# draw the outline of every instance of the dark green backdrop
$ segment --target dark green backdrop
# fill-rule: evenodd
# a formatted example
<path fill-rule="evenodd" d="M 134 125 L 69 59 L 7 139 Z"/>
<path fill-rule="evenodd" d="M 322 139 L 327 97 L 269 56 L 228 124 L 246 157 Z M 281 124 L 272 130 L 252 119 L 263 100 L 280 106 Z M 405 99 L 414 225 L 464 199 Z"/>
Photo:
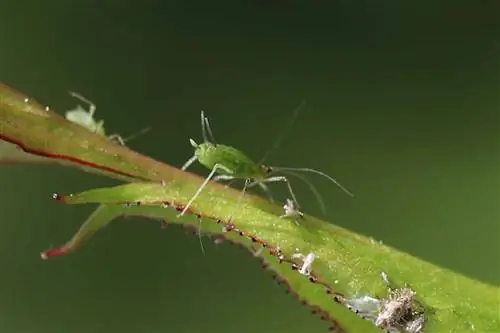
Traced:
<path fill-rule="evenodd" d="M 62 1 L 0 1 L 0 80 L 63 112 L 77 103 L 66 94 L 73 89 L 92 99 L 98 105 L 97 116 L 105 119 L 108 131 L 117 131 L 126 136 L 151 124 L 153 131 L 129 143 L 132 148 L 179 167 L 192 154 L 189 137 L 200 138 L 199 113 L 202 108 L 209 114 L 217 140 L 239 147 L 258 160 L 284 131 L 284 143 L 266 159 L 270 164 L 315 167 L 333 175 L 358 195 L 354 200 L 320 178 L 311 177 L 327 200 L 330 221 L 379 239 L 395 247 L 489 283 L 499 284 L 499 116 L 499 31 L 495 27 L 500 9 L 495 1 L 332 1 L 328 8 L 313 1 Z M 4 166 L 0 168 L 2 192 L 0 244 L 0 331 L 49 333 L 266 332 L 322 332 L 326 326 L 276 286 L 253 257 L 229 245 L 215 246 L 205 241 L 207 255 L 203 257 L 196 237 L 186 235 L 177 227 L 162 230 L 154 223 L 139 219 L 123 219 L 111 225 L 77 254 L 50 261 L 41 261 L 39 251 L 67 240 L 94 207 L 65 207 L 50 201 L 52 191 L 70 193 L 117 182 L 68 168 L 28 166 Z M 294 184 L 306 211 L 317 215 L 321 212 L 304 185 Z M 302 98 L 309 102 L 295 123 L 286 133 L 286 122 Z M 272 187 L 277 197 L 286 195 L 281 186 Z"/>

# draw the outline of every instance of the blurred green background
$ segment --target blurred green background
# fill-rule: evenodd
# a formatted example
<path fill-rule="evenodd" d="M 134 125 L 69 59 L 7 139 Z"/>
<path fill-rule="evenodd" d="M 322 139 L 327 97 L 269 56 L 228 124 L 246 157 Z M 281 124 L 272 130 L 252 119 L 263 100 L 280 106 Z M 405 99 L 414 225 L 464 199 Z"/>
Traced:
<path fill-rule="evenodd" d="M 269 164 L 318 168 L 332 175 L 358 195 L 353 200 L 319 177 L 310 177 L 324 196 L 329 209 L 327 219 L 429 261 L 492 284 L 500 284 L 499 252 L 499 88 L 500 50 L 498 22 L 500 8 L 497 1 L 331 1 L 329 5 L 313 1 L 62 1 L 0 1 L 0 80 L 62 113 L 78 104 L 66 92 L 73 89 L 97 103 L 97 117 L 105 119 L 107 130 L 127 136 L 149 125 L 152 131 L 128 143 L 133 149 L 180 167 L 193 154 L 188 138 L 200 139 L 199 110 L 206 110 L 218 141 L 236 146 L 258 160 L 282 134 L 284 143 L 267 158 Z M 49 198 L 54 191 L 69 193 L 117 183 L 112 180 L 67 168 L 48 166 L 4 166 L 0 168 L 2 192 L 2 220 L 0 226 L 0 331 L 5 332 L 97 333 L 216 332 L 324 332 L 327 326 L 272 282 L 269 274 L 248 254 L 228 244 L 216 246 L 205 239 L 206 257 L 201 252 L 197 239 L 174 226 L 162 231 L 158 224 L 136 218 L 121 219 L 103 231 L 77 254 L 43 262 L 38 252 L 67 240 L 95 207 L 89 206 L 60 206 Z M 319 207 L 303 184 L 293 183 L 305 212 L 320 215 Z M 302 99 L 308 103 L 291 129 L 286 124 Z M 284 199 L 286 190 L 280 184 L 272 187 L 276 197 Z M 192 170 L 207 175 L 201 167 Z"/>

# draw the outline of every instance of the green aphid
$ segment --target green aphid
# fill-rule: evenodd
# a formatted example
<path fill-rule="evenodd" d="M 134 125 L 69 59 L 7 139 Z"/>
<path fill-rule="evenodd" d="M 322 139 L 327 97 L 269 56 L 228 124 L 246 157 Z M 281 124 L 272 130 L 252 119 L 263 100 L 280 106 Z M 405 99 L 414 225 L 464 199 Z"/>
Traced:
<path fill-rule="evenodd" d="M 270 196 L 270 192 L 266 183 L 281 182 L 285 183 L 292 199 L 298 210 L 299 206 L 295 194 L 290 183 L 286 177 L 277 173 L 287 174 L 295 176 L 306 182 L 317 197 L 323 211 L 326 210 L 320 195 L 313 185 L 295 172 L 306 172 L 318 174 L 326 178 L 338 186 L 347 194 L 353 197 L 354 195 L 333 178 L 322 172 L 314 169 L 304 168 L 274 167 L 257 163 L 241 151 L 231 146 L 221 144 L 217 144 L 211 131 L 208 119 L 204 116 L 204 112 L 201 110 L 201 125 L 203 142 L 199 144 L 192 139 L 189 140 L 195 150 L 194 155 L 182 166 L 182 170 L 186 170 L 191 164 L 197 161 L 211 171 L 202 184 L 188 202 L 179 216 L 183 216 L 210 180 L 233 180 L 240 179 L 245 180 L 245 184 L 242 193 L 247 189 L 258 185 L 264 192 Z"/>
<path fill-rule="evenodd" d="M 125 146 L 125 142 L 142 134 L 149 130 L 149 128 L 146 128 L 131 136 L 125 139 L 124 139 L 118 134 L 112 134 L 108 136 L 107 135 L 104 128 L 104 120 L 98 120 L 94 119 L 94 115 L 96 110 L 96 105 L 92 102 L 86 98 L 79 94 L 75 92 L 68 92 L 71 96 L 76 98 L 85 103 L 88 104 L 89 108 L 88 110 L 79 105 L 74 109 L 66 111 L 65 116 L 66 119 L 81 126 L 86 128 L 92 132 L 103 136 L 108 138 L 108 140 L 114 141 L 120 145 Z"/>

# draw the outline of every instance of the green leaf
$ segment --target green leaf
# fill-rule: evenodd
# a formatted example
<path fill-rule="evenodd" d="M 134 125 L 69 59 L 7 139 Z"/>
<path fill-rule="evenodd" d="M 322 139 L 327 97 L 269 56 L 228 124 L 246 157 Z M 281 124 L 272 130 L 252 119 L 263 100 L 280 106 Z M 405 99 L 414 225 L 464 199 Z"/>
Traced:
<path fill-rule="evenodd" d="M 309 216 L 298 225 L 292 221 L 279 218 L 282 209 L 256 196 L 247 195 L 240 201 L 239 191 L 211 182 L 190 208 L 191 214 L 177 219 L 178 210 L 184 206 L 203 180 L 199 177 L 142 155 L 108 140 L 66 120 L 51 110 L 46 110 L 41 105 L 0 83 L 0 139 L 4 141 L 6 154 L 0 146 L 0 161 L 21 162 L 52 162 L 118 178 L 133 183 L 110 188 L 92 190 L 78 194 L 56 197 L 62 202 L 69 204 L 101 203 L 70 241 L 58 248 L 43 253 L 46 257 L 70 252 L 82 246 L 99 230 L 118 217 L 126 215 L 137 215 L 194 227 L 198 226 L 198 214 L 202 219 L 202 231 L 239 243 L 254 252 L 256 244 L 264 245 L 269 249 L 259 254 L 269 267 L 288 283 L 293 292 L 312 306 L 320 307 L 336 323 L 335 330 L 341 332 L 381 332 L 372 323 L 364 320 L 335 301 L 333 295 L 342 302 L 347 298 L 366 295 L 386 295 L 386 286 L 380 277 L 381 270 L 400 284 L 408 284 L 416 291 L 419 298 L 429 309 L 425 332 L 468 332 L 474 329 L 478 332 L 500 332 L 499 305 L 500 289 L 469 278 L 381 244 L 371 239 Z M 297 247 L 302 254 L 314 253 L 316 258 L 312 264 L 314 283 L 292 268 L 292 262 L 300 266 L 301 260 L 291 258 Z M 232 223 L 244 236 L 235 231 L 225 232 L 221 226 L 233 227 Z M 286 258 L 285 262 L 280 264 L 280 254 Z"/>
<path fill-rule="evenodd" d="M 254 205 L 251 201 L 243 200 L 223 189 L 213 188 L 201 193 L 199 198 L 192 206 L 192 213 L 202 216 L 204 232 L 222 235 L 226 234 L 217 220 L 227 221 L 230 215 L 232 225 L 245 233 L 243 237 L 234 232 L 234 239 L 251 250 L 253 244 L 261 242 L 272 248 L 279 247 L 288 260 L 298 247 L 303 254 L 311 252 L 317 256 L 311 267 L 319 279 L 314 283 L 289 268 L 283 270 L 276 260 L 264 259 L 284 278 L 292 282 L 292 288 L 303 298 L 339 319 L 340 310 L 330 295 L 325 292 L 325 285 L 331 292 L 343 295 L 378 295 L 384 293 L 386 287 L 380 276 L 381 270 L 400 283 L 408 283 L 425 305 L 429 307 L 429 319 L 426 325 L 426 332 L 463 332 L 471 329 L 472 323 L 478 332 L 496 332 L 500 327 L 498 315 L 498 303 L 499 289 L 479 282 L 446 269 L 431 264 L 370 239 L 307 215 L 299 226 L 292 221 L 279 218 L 274 212 Z M 59 201 L 69 204 L 104 203 L 109 211 L 105 217 L 90 218 L 71 241 L 63 247 L 67 250 L 80 243 L 88 231 L 94 233 L 98 225 L 103 226 L 116 217 L 124 215 L 139 215 L 194 226 L 199 222 L 194 216 L 177 218 L 178 211 L 189 200 L 196 188 L 181 181 L 173 181 L 163 185 L 137 183 L 87 191 L 82 193 L 59 197 Z M 340 325 L 348 330 L 361 329 L 340 319 Z M 253 237 L 257 242 L 248 241 Z"/>

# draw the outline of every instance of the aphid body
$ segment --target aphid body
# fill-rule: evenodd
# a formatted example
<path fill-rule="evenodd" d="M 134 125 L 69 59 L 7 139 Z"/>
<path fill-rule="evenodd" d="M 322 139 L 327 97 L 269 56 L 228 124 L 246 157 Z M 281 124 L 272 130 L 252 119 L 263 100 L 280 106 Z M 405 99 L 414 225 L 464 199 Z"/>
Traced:
<path fill-rule="evenodd" d="M 218 164 L 225 166 L 220 168 L 217 173 L 221 175 L 226 175 L 236 179 L 245 179 L 250 178 L 259 181 L 263 181 L 272 170 L 268 167 L 261 165 L 259 165 L 241 151 L 231 146 L 220 144 L 216 144 L 209 142 L 198 144 L 191 139 L 191 144 L 195 149 L 194 155 L 200 164 L 211 170 L 215 168 Z"/>
<path fill-rule="evenodd" d="M 77 105 L 74 109 L 66 111 L 65 116 L 66 119 L 87 129 L 96 134 L 106 137 L 110 140 L 115 142 L 123 146 L 125 145 L 125 142 L 149 130 L 149 128 L 146 128 L 135 134 L 125 139 L 124 139 L 118 134 L 112 134 L 108 136 L 107 135 L 104 128 L 104 120 L 96 120 L 94 116 L 96 109 L 96 105 L 92 102 L 83 96 L 75 92 L 68 92 L 71 96 L 76 98 L 85 103 L 88 104 L 89 109 L 87 110 L 83 107 L 81 105 Z"/>
<path fill-rule="evenodd" d="M 104 136 L 106 135 L 104 129 L 104 120 L 98 120 L 94 119 L 94 115 L 96 110 L 96 105 L 89 100 L 79 94 L 74 92 L 70 92 L 70 95 L 88 104 L 89 108 L 88 110 L 81 106 L 82 105 L 77 105 L 74 109 L 66 111 L 65 116 L 66 119 L 81 126 L 86 128 L 91 131 L 97 134 Z"/>

